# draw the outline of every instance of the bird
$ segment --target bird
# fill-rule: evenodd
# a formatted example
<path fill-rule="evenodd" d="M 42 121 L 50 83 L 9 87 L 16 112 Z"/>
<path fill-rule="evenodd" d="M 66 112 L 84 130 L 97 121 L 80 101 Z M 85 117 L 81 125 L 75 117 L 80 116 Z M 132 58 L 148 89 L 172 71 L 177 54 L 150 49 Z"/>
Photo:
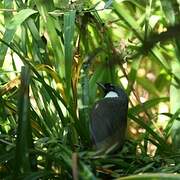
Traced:
<path fill-rule="evenodd" d="M 97 82 L 98 86 L 102 89 L 104 93 L 104 97 L 96 102 L 92 108 L 90 115 L 90 133 L 93 144 L 98 153 L 113 153 L 121 149 L 124 143 L 126 134 L 127 124 L 128 101 L 128 97 L 124 90 L 120 87 L 114 85 L 110 83 L 101 83 Z"/>

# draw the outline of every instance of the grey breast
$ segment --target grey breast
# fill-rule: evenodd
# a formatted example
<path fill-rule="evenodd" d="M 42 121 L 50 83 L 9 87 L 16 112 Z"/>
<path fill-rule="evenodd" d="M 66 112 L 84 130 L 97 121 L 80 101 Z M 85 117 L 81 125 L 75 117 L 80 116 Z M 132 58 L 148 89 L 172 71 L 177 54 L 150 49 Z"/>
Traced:
<path fill-rule="evenodd" d="M 105 98 L 98 101 L 94 106 L 92 110 L 91 116 L 90 127 L 90 131 L 93 139 L 96 145 L 100 147 L 102 141 L 102 143 L 106 141 L 106 139 L 111 142 L 111 136 L 112 138 L 112 144 L 114 140 L 115 141 L 119 141 L 120 144 L 122 144 L 124 140 L 125 133 L 127 125 L 127 102 L 118 97 L 113 97 L 111 98 Z"/>

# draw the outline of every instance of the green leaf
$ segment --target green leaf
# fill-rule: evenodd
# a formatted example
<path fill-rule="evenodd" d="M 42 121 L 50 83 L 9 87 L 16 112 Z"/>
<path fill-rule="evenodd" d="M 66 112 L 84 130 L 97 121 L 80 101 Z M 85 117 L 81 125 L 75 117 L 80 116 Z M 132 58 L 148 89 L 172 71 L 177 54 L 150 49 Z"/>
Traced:
<path fill-rule="evenodd" d="M 17 29 L 27 18 L 33 14 L 37 13 L 37 11 L 30 9 L 26 9 L 22 10 L 15 15 L 11 21 L 7 24 L 5 32 L 2 39 L 8 44 L 11 42 L 15 34 Z M 1 53 L 0 60 L 0 68 L 3 65 L 5 56 L 8 48 L 5 44 L 1 43 L 0 46 L 0 55 Z"/>
<path fill-rule="evenodd" d="M 29 68 L 25 67 L 22 67 L 21 76 L 21 82 L 19 98 L 18 121 L 17 139 L 16 146 L 15 166 L 14 171 L 14 175 L 16 176 L 21 174 L 22 173 L 27 173 L 31 171 L 31 164 L 29 150 L 32 145 L 32 138 L 30 121 L 29 116 L 29 107 L 30 103 L 29 96 L 29 89 L 30 77 L 30 73 Z"/>
<path fill-rule="evenodd" d="M 119 18 L 121 18 L 129 28 L 129 30 L 130 28 L 139 39 L 140 40 L 142 41 L 143 39 L 143 32 L 138 32 L 140 31 L 140 27 L 137 22 L 134 18 L 134 17 L 131 16 L 128 10 L 123 7 L 122 4 L 117 2 L 118 1 L 113 1 L 112 5 L 114 9 L 114 10 Z"/>
<path fill-rule="evenodd" d="M 154 173 L 149 174 L 145 174 L 130 176 L 116 179 L 119 180 L 178 180 L 180 179 L 180 175 L 174 174 L 158 173 Z"/>
<path fill-rule="evenodd" d="M 129 109 L 129 112 L 132 113 L 139 114 L 140 112 L 144 112 L 144 111 L 156 106 L 158 104 L 161 102 L 165 102 L 169 101 L 169 98 L 167 97 L 164 97 L 160 98 L 154 98 L 145 102 L 141 104 L 139 104 L 136 106 Z"/>
<path fill-rule="evenodd" d="M 10 29 L 12 30 L 7 29 L 6 30 L 3 36 L 2 40 L 8 44 L 12 41 L 13 38 L 16 31 L 16 29 Z M 4 62 L 5 57 L 8 47 L 9 46 L 5 45 L 1 40 L 0 49 L 0 55 L 1 53 L 0 60 L 0 66 L 1 68 Z"/>
<path fill-rule="evenodd" d="M 166 141 L 163 139 L 165 138 L 163 138 L 150 127 L 141 119 L 140 118 L 135 116 L 134 113 L 130 112 L 128 112 L 128 117 L 133 120 L 137 123 L 143 128 L 156 139 L 159 143 L 160 146 L 161 144 L 161 148 L 159 145 L 159 147 L 162 151 L 163 147 L 165 151 L 167 148 L 168 148 L 166 144 Z"/>
<path fill-rule="evenodd" d="M 168 122 L 168 123 L 165 129 L 164 130 L 165 133 L 164 133 L 166 136 L 166 140 L 168 138 L 170 134 L 172 129 L 171 129 L 174 123 L 174 121 L 178 121 L 177 120 L 180 115 L 180 107 L 176 112 L 171 118 Z M 175 132 L 172 131 L 173 136 L 174 134 L 175 133 L 177 132 L 173 131 Z M 179 122 L 178 123 L 179 125 Z"/>
<path fill-rule="evenodd" d="M 20 11 L 12 18 L 12 19 L 7 25 L 7 29 L 17 29 L 17 27 L 21 25 L 27 18 L 33 14 L 37 13 L 38 12 L 32 9 L 24 9 Z"/>
<path fill-rule="evenodd" d="M 56 29 L 55 23 L 56 19 L 52 18 L 48 13 L 48 5 L 42 0 L 35 0 L 35 2 L 37 6 L 39 12 L 43 20 L 44 24 L 45 27 L 48 33 L 48 37 L 49 37 L 53 52 L 55 60 L 55 64 L 54 65 L 57 71 L 63 79 L 65 77 L 64 62 L 64 55 L 63 48 L 61 40 L 58 35 Z"/>
<path fill-rule="evenodd" d="M 70 96 L 71 83 L 72 75 L 72 70 L 73 52 L 73 41 L 74 37 L 75 23 L 75 16 L 76 12 L 74 11 L 69 11 L 64 14 L 64 41 L 65 63 L 66 86 L 67 98 L 71 97 Z"/>
<path fill-rule="evenodd" d="M 160 94 L 158 90 L 156 88 L 153 82 L 148 79 L 144 77 L 137 77 L 136 80 L 138 84 L 139 84 L 151 94 L 153 94 L 155 96 L 160 96 Z"/>
<path fill-rule="evenodd" d="M 170 25 L 174 25 L 175 23 L 175 15 L 172 3 L 172 1 L 166 0 L 162 0 L 159 2 L 161 2 L 164 14 L 165 14 L 168 20 Z"/>

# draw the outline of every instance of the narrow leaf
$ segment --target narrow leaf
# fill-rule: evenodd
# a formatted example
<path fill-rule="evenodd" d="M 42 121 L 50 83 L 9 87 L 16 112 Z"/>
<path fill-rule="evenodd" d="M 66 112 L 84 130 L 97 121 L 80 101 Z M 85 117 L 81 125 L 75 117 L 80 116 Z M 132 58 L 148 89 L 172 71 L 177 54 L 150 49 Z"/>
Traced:
<path fill-rule="evenodd" d="M 64 14 L 64 42 L 65 60 L 65 69 L 66 81 L 67 99 L 70 95 L 71 80 L 72 68 L 73 52 L 73 41 L 75 25 L 75 11 L 69 11 Z"/>

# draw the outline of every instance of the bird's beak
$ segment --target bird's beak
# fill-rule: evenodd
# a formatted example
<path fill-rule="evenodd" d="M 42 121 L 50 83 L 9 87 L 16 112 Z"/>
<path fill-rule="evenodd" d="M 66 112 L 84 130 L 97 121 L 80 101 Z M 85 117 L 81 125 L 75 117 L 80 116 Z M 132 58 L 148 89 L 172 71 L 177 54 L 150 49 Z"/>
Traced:
<path fill-rule="evenodd" d="M 96 82 L 96 84 L 104 90 L 106 89 L 104 85 L 102 83 Z"/>

